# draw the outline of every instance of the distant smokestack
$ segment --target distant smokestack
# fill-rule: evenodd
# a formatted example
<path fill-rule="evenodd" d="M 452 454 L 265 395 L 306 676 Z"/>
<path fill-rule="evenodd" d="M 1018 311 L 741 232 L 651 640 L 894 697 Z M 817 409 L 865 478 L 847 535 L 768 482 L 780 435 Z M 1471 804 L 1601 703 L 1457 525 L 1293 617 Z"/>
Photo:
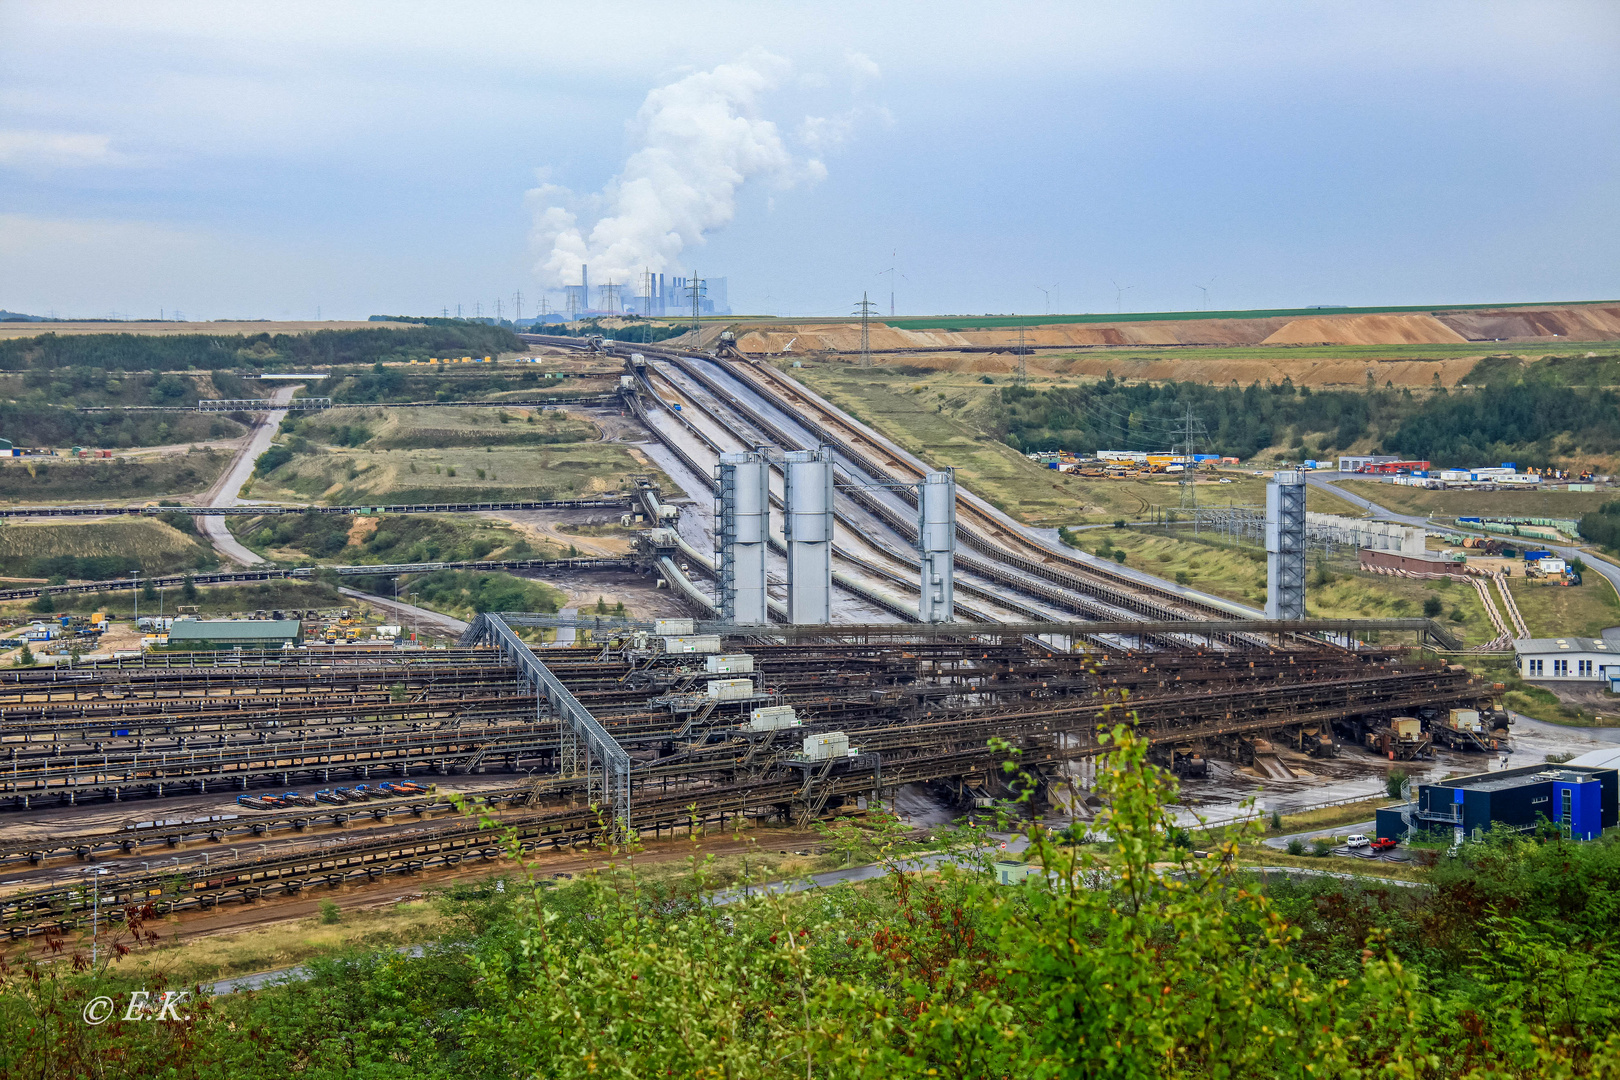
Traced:
<path fill-rule="evenodd" d="M 589 307 L 588 265 L 582 263 L 581 268 L 582 302 L 583 306 L 587 308 Z"/>

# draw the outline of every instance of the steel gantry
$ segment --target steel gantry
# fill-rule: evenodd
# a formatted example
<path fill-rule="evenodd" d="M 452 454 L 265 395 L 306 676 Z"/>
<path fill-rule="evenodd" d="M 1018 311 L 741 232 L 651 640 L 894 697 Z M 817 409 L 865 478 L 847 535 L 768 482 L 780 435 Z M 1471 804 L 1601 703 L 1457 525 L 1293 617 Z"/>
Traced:
<path fill-rule="evenodd" d="M 536 719 L 541 715 L 542 699 L 561 724 L 562 747 L 559 759 L 565 775 L 584 775 L 588 799 L 595 805 L 611 806 L 614 829 L 621 835 L 628 835 L 631 824 L 631 760 L 628 753 L 549 668 L 535 654 L 500 614 L 480 614 L 461 640 L 466 645 L 488 642 L 498 648 L 507 661 L 516 667 L 522 680 L 536 689 Z"/>

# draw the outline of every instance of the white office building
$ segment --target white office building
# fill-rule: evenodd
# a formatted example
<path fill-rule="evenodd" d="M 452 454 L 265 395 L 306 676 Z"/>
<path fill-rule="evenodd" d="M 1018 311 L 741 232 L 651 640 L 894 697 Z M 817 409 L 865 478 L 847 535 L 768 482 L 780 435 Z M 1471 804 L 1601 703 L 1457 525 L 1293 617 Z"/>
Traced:
<path fill-rule="evenodd" d="M 1609 681 L 1612 677 L 1620 677 L 1620 644 L 1602 639 L 1568 637 L 1555 639 L 1520 639 L 1514 643 L 1517 670 L 1523 679 L 1535 681 Z"/>

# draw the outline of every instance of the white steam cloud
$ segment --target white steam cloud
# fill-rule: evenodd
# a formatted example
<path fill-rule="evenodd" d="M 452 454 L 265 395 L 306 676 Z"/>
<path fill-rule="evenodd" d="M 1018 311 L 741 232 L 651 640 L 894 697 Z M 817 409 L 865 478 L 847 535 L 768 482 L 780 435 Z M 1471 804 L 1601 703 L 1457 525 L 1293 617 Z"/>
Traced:
<path fill-rule="evenodd" d="M 784 144 L 776 125 L 758 114 L 759 99 L 788 74 L 789 62 L 774 56 L 760 55 L 691 75 L 650 92 L 630 127 L 639 148 L 628 157 L 622 170 L 600 194 L 581 200 L 566 189 L 548 183 L 527 193 L 535 212 L 533 239 L 542 256 L 534 269 L 548 288 L 579 283 L 581 264 L 588 264 L 593 282 L 614 281 L 634 287 L 644 269 L 659 273 L 676 268 L 679 255 L 689 245 L 701 243 L 704 233 L 727 225 L 735 215 L 738 189 L 751 178 L 767 177 L 781 187 L 822 179 L 827 172 L 819 158 L 796 159 Z M 836 142 L 837 138 L 811 138 L 812 149 Z"/>

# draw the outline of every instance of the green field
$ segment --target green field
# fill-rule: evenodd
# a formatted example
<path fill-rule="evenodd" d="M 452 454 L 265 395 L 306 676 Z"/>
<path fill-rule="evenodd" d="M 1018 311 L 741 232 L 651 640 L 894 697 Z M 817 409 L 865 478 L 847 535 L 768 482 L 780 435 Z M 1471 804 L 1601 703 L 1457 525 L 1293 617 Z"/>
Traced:
<path fill-rule="evenodd" d="M 1596 492 L 1540 491 L 1488 491 L 1432 490 L 1364 480 L 1351 480 L 1338 483 L 1345 490 L 1399 513 L 1445 517 L 1485 515 L 1574 519 L 1614 499 L 1613 493 Z"/>
<path fill-rule="evenodd" d="M 196 450 L 145 461 L 50 459 L 8 459 L 0 463 L 0 499 L 27 505 L 69 501 L 152 499 L 162 496 L 192 494 L 206 490 L 216 481 L 231 459 L 230 453 L 212 450 Z"/>
<path fill-rule="evenodd" d="M 1600 574 L 1590 571 L 1583 575 L 1583 585 L 1565 587 L 1537 583 L 1521 577 L 1508 578 L 1510 590 L 1532 637 L 1550 637 L 1571 636 L 1599 637 L 1605 628 L 1620 625 L 1620 600 L 1610 582 Z"/>

